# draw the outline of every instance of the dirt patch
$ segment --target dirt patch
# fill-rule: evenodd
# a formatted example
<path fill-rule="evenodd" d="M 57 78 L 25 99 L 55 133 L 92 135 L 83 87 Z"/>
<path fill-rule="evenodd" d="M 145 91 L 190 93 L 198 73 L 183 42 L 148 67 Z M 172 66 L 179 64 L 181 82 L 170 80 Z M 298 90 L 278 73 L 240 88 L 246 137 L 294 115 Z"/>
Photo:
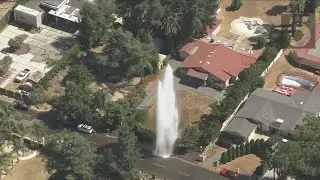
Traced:
<path fill-rule="evenodd" d="M 40 112 L 47 112 L 51 110 L 52 110 L 52 106 L 51 105 L 47 103 L 44 103 L 39 105 L 33 106 L 33 104 L 30 108 L 35 111 Z"/>
<path fill-rule="evenodd" d="M 219 17 L 222 21 L 220 25 L 221 29 L 217 35 L 220 36 L 224 37 L 231 40 L 236 40 L 239 36 L 229 32 L 231 28 L 231 26 L 230 25 L 232 21 L 241 17 L 241 16 L 250 18 L 254 17 L 258 17 L 260 18 L 265 22 L 270 24 L 279 25 L 281 24 L 281 15 L 271 16 L 270 16 L 265 13 L 272 9 L 275 5 L 285 5 L 289 4 L 289 0 L 278 1 L 274 0 L 262 0 L 256 1 L 252 0 L 244 1 L 244 4 L 239 10 L 235 11 L 226 11 L 226 7 L 227 7 L 231 4 L 231 0 L 225 0 L 220 2 L 220 5 L 221 9 L 219 13 Z"/>
<path fill-rule="evenodd" d="M 302 69 L 296 68 L 289 64 L 287 60 L 286 61 L 285 52 L 284 54 L 280 56 L 279 60 L 273 64 L 273 65 L 267 73 L 265 77 L 265 81 L 264 88 L 268 90 L 272 90 L 276 88 L 277 86 L 277 82 L 279 75 L 283 73 L 292 74 L 299 76 L 305 77 L 314 76 L 313 73 L 307 71 Z"/>
<path fill-rule="evenodd" d="M 210 112 L 211 110 L 212 109 L 208 106 L 214 102 L 214 98 L 201 94 L 195 92 L 187 89 L 181 86 L 178 86 L 177 91 L 177 95 L 178 103 L 180 118 L 180 128 L 185 128 L 188 124 L 196 122 L 200 120 L 202 115 L 211 113 Z M 146 124 L 147 128 L 151 130 L 155 130 L 156 123 L 155 118 L 156 120 L 156 107 L 154 104 L 149 110 L 149 119 L 147 123 Z"/>
<path fill-rule="evenodd" d="M 45 180 L 49 179 L 50 175 L 49 174 L 46 170 L 45 168 L 46 164 L 46 160 L 43 156 L 39 155 L 38 156 L 29 160 L 21 161 L 20 161 L 16 164 L 14 166 L 10 174 L 4 177 L 4 180 Z"/>
<path fill-rule="evenodd" d="M 220 167 L 218 168 L 226 168 L 236 172 L 237 170 L 238 167 L 239 169 L 239 173 L 245 175 L 252 175 L 253 173 L 256 169 L 261 163 L 261 158 L 253 154 L 249 154 L 238 158 L 226 164 L 218 166 Z"/>

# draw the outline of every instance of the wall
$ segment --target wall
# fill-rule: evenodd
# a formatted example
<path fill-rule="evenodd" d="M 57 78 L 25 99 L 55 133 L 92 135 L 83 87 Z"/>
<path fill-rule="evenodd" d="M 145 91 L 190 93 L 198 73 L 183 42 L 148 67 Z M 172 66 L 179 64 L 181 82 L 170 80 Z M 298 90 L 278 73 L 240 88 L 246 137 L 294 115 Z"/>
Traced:
<path fill-rule="evenodd" d="M 221 25 L 217 26 L 215 30 L 210 34 L 214 35 L 218 35 L 216 34 L 221 30 L 221 26 L 219 26 Z"/>
<path fill-rule="evenodd" d="M 7 90 L 3 88 L 0 88 L 0 94 L 3 95 L 7 96 L 11 98 L 17 99 L 18 100 L 22 100 L 23 99 L 21 95 L 17 92 L 12 92 L 14 91 Z"/>
<path fill-rule="evenodd" d="M 275 58 L 265 70 L 261 75 L 261 77 L 264 77 L 265 75 L 276 61 L 279 59 L 283 52 L 282 48 L 278 53 L 276 57 Z"/>
<path fill-rule="evenodd" d="M 38 15 L 40 16 L 33 16 L 24 12 L 18 11 L 19 10 L 14 10 L 14 17 L 15 21 L 16 21 L 20 23 L 32 26 L 38 28 L 41 24 L 41 14 Z"/>

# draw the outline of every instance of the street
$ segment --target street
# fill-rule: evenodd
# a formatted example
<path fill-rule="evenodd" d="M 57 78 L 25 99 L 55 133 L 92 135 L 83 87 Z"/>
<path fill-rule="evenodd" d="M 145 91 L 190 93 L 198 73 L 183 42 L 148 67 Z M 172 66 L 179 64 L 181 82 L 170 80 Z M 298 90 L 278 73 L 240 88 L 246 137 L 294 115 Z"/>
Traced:
<path fill-rule="evenodd" d="M 155 174 L 161 179 L 166 178 L 166 180 L 201 180 L 225 180 L 229 179 L 221 176 L 217 173 L 207 170 L 197 166 L 187 163 L 175 158 L 170 158 L 164 159 L 160 157 L 149 157 L 151 158 L 146 158 L 139 161 L 138 164 L 138 168 L 143 172 L 147 172 L 150 174 Z"/>

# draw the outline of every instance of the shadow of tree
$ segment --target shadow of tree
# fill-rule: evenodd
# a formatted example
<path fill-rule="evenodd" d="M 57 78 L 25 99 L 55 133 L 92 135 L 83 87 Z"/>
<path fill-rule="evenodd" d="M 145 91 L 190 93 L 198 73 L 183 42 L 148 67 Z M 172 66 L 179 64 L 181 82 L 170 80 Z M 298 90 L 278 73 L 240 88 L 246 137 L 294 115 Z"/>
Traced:
<path fill-rule="evenodd" d="M 266 14 L 269 16 L 276 16 L 283 13 L 283 12 L 287 12 L 289 10 L 288 6 L 284 5 L 276 5 L 274 6 L 270 9 L 266 11 Z"/>
<path fill-rule="evenodd" d="M 74 37 L 59 37 L 59 38 L 52 42 L 51 45 L 57 49 L 62 52 L 66 52 L 70 50 L 74 45 L 78 43 L 77 39 Z"/>

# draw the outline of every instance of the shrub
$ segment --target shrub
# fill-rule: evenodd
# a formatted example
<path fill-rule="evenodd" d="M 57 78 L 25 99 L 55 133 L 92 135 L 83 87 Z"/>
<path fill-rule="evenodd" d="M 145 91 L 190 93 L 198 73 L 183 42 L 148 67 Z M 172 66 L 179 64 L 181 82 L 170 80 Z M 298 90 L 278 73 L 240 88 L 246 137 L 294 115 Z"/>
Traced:
<path fill-rule="evenodd" d="M 11 57 L 9 56 L 5 56 L 1 62 L 0 63 L 0 75 L 3 76 L 7 74 L 10 68 L 10 66 L 12 63 L 13 62 Z"/>
<path fill-rule="evenodd" d="M 23 42 L 28 36 L 26 34 L 22 34 L 22 35 L 15 36 L 15 37 L 10 39 L 8 43 L 8 45 L 9 45 L 11 49 L 16 50 L 14 49 L 19 49 L 21 46 Z"/>
<path fill-rule="evenodd" d="M 220 162 L 224 164 L 227 163 L 229 158 L 228 157 L 228 156 L 227 152 L 223 152 L 221 158 Z"/>
<path fill-rule="evenodd" d="M 47 100 L 47 96 L 44 88 L 43 87 L 39 87 L 39 88 L 34 89 L 32 93 L 31 92 L 30 100 L 31 104 L 35 105 L 40 104 L 46 101 Z"/>
<path fill-rule="evenodd" d="M 255 141 L 252 139 L 250 142 L 250 147 L 251 153 L 255 153 Z"/>
<path fill-rule="evenodd" d="M 227 11 L 235 11 L 239 9 L 240 9 L 240 8 L 243 4 L 243 0 L 232 0 L 231 4 L 227 7 Z"/>
<path fill-rule="evenodd" d="M 232 153 L 232 158 L 233 160 L 237 158 L 236 154 L 236 150 L 233 146 L 231 149 Z"/>
<path fill-rule="evenodd" d="M 241 153 L 240 152 L 240 147 L 238 146 L 236 146 L 236 157 L 240 157 Z"/>
<path fill-rule="evenodd" d="M 265 46 L 267 42 L 265 38 L 266 37 L 260 36 L 258 36 L 257 39 L 257 48 L 261 49 L 261 48 L 265 47 Z"/>
<path fill-rule="evenodd" d="M 265 174 L 265 173 L 268 169 L 268 167 L 267 163 L 263 161 L 261 165 L 257 167 L 254 173 L 258 175 L 262 175 L 261 176 Z"/>
<path fill-rule="evenodd" d="M 245 154 L 250 154 L 251 152 L 250 145 L 251 144 L 247 143 L 245 145 Z"/>
<path fill-rule="evenodd" d="M 244 156 L 245 154 L 245 148 L 244 144 L 240 144 L 240 156 Z"/>
<path fill-rule="evenodd" d="M 228 149 L 227 152 L 228 158 L 228 162 L 232 161 L 233 159 L 232 158 L 232 154 L 231 149 Z"/>

